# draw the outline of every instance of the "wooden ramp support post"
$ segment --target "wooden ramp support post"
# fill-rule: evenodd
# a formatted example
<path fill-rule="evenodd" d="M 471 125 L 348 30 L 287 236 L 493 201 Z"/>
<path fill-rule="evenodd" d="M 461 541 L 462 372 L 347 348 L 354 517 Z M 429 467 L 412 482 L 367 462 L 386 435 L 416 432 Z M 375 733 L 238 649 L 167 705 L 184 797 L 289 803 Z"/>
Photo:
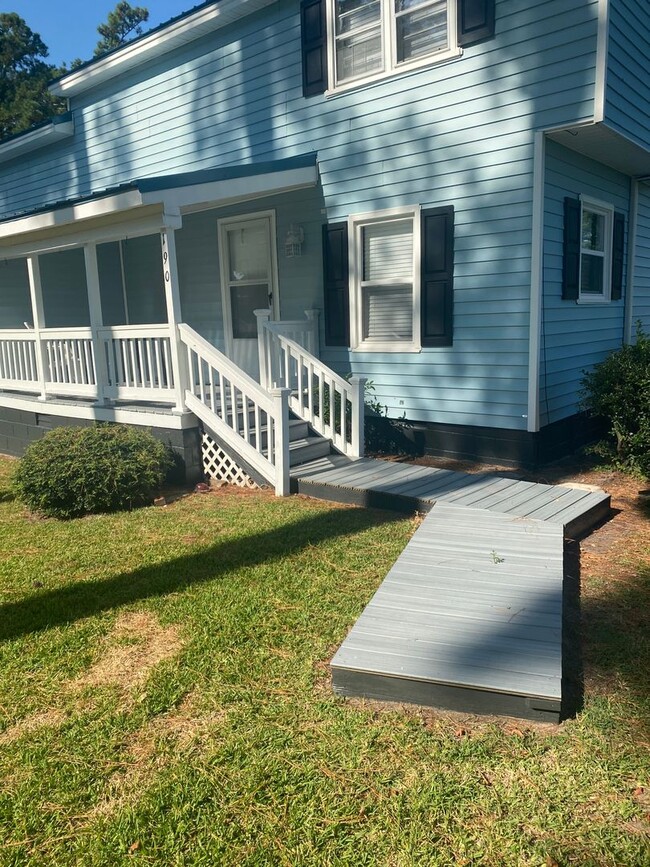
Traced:
<path fill-rule="evenodd" d="M 349 379 L 352 391 L 352 417 L 351 444 L 353 457 L 363 457 L 365 446 L 365 387 L 367 380 L 365 377 L 353 376 Z"/>

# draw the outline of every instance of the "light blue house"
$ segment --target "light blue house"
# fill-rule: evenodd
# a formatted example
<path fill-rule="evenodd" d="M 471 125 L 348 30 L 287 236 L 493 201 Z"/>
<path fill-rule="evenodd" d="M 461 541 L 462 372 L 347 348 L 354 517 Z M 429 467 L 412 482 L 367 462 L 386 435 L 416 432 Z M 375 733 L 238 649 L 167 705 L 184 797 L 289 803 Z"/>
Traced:
<path fill-rule="evenodd" d="M 532 463 L 571 449 L 585 434 L 578 398 L 582 372 L 633 337 L 636 319 L 650 325 L 650 5 L 644 0 L 220 0 L 196 8 L 51 84 L 51 91 L 69 100 L 69 113 L 0 145 L 0 451 L 19 454 L 27 441 L 56 424 L 111 419 L 152 426 L 184 453 L 190 472 L 199 467 L 199 427 L 205 427 L 204 460 L 222 467 L 236 464 L 287 491 L 289 463 L 332 448 L 355 457 L 363 450 L 363 380 L 369 379 L 389 416 L 410 421 L 409 433 L 426 452 Z"/>

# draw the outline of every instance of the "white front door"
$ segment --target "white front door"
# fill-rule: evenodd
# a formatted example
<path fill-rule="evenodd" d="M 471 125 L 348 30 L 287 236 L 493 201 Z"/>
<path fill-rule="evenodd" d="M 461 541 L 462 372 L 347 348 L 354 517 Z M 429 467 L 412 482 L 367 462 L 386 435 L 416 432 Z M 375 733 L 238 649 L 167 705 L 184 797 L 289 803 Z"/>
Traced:
<path fill-rule="evenodd" d="M 240 367 L 259 381 L 259 367 L 257 343 L 257 323 L 254 313 L 256 309 L 271 309 L 272 319 L 278 307 L 277 288 L 277 266 L 275 221 L 273 212 L 219 220 L 219 240 L 226 354 Z"/>

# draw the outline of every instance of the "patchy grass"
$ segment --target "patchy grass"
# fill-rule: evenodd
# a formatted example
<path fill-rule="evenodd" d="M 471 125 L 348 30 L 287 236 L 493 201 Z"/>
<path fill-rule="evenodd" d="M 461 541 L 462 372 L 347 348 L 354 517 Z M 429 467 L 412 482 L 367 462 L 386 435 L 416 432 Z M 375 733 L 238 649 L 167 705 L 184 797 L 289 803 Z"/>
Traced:
<path fill-rule="evenodd" d="M 349 865 L 645 865 L 650 841 L 648 661 L 648 522 L 622 476 L 608 479 L 621 513 L 583 543 L 582 574 L 586 705 L 577 718 L 556 727 L 338 700 L 330 693 L 326 663 L 413 531 L 416 522 L 384 512 L 349 508 L 296 497 L 281 501 L 265 493 L 223 491 L 180 498 L 167 507 L 63 522 L 33 519 L 11 496 L 8 483 L 12 461 L 0 460 L 0 865 L 17 865 Z"/>

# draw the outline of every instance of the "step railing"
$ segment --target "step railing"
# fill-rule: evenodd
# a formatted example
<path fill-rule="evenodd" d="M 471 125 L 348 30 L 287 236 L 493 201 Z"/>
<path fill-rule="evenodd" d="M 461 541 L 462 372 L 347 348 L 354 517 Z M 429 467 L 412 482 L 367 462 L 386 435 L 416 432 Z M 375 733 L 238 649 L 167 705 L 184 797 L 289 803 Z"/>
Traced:
<path fill-rule="evenodd" d="M 274 486 L 276 494 L 283 496 L 289 494 L 289 390 L 282 387 L 268 391 L 186 324 L 180 324 L 178 328 L 181 341 L 187 351 L 187 388 L 185 394 L 185 405 L 249 467 Z"/>
<path fill-rule="evenodd" d="M 28 330 L 3 330 L 0 334 L 0 384 L 3 389 L 31 392 L 40 392 L 41 388 L 38 371 L 35 335 Z"/>
<path fill-rule="evenodd" d="M 305 421 L 318 433 L 331 441 L 335 449 L 349 457 L 362 457 L 364 452 L 364 392 L 366 379 L 361 377 L 344 378 L 329 368 L 306 347 L 288 335 L 296 333 L 295 323 L 288 323 L 288 329 L 283 321 L 270 321 L 268 310 L 255 311 L 258 325 L 258 345 L 260 368 L 260 384 L 268 390 L 276 386 L 290 389 L 289 407 L 297 416 Z M 308 333 L 310 326 L 303 322 L 303 333 Z"/>
<path fill-rule="evenodd" d="M 171 340 L 169 324 L 146 324 L 125 326 L 103 327 L 97 331 L 102 354 L 102 360 L 105 365 L 105 381 L 102 394 L 109 399 L 125 399 L 150 401 L 164 403 L 175 402 L 175 384 L 171 356 Z"/>

